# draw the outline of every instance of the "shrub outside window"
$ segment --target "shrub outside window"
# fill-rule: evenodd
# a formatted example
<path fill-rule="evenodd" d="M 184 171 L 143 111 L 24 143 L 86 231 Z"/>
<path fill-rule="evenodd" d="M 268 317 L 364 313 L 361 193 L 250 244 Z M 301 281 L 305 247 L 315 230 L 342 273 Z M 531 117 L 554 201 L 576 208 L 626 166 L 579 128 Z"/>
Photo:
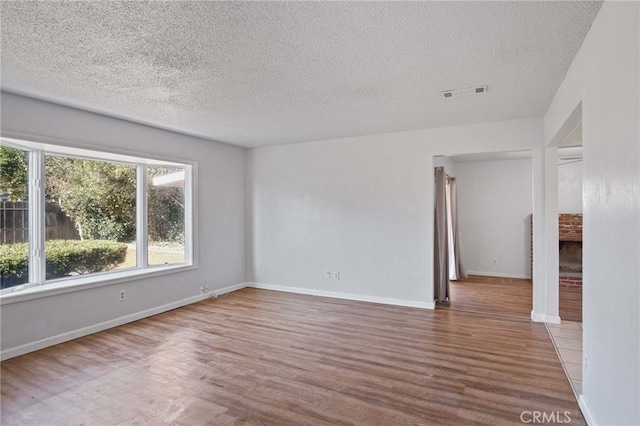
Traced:
<path fill-rule="evenodd" d="M 21 285 L 28 282 L 29 259 L 27 255 L 29 250 L 28 242 L 29 232 L 28 200 L 29 196 L 29 152 L 6 146 L 0 146 L 0 285 L 0 289 Z"/>
<path fill-rule="evenodd" d="M 147 270 L 173 266 L 192 265 L 192 165 L 81 149 L 54 146 L 3 138 L 0 153 L 1 238 L 0 252 L 1 294 L 48 283 L 74 282 L 73 277 L 86 276 L 99 280 L 108 279 L 113 272 L 138 274 Z"/>
<path fill-rule="evenodd" d="M 184 262 L 184 253 L 185 215 L 184 178 L 185 172 L 184 168 L 148 167 L 148 265 L 157 265 L 179 263 Z"/>

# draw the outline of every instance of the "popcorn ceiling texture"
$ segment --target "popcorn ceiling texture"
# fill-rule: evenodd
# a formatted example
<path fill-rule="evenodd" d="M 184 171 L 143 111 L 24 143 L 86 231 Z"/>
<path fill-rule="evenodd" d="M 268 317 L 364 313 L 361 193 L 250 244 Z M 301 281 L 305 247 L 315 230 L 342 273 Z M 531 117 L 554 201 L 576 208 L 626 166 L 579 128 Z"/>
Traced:
<path fill-rule="evenodd" d="M 602 3 L 594 2 L 153 2 L 2 2 L 2 89 L 247 147 L 528 117 L 543 115 Z M 487 84 L 488 94 L 443 100 L 440 91 Z"/>

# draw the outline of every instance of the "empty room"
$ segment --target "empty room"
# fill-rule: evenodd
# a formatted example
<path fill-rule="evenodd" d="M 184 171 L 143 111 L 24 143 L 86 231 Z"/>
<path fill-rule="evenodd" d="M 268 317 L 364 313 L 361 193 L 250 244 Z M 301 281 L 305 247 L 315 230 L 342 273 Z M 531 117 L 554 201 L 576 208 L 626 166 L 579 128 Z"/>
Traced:
<path fill-rule="evenodd" d="M 0 183 L 0 424 L 5 425 L 516 425 L 521 424 L 640 425 L 640 3 L 634 1 L 444 2 L 229 2 L 181 1 L 9 2 L 1 2 Z"/>

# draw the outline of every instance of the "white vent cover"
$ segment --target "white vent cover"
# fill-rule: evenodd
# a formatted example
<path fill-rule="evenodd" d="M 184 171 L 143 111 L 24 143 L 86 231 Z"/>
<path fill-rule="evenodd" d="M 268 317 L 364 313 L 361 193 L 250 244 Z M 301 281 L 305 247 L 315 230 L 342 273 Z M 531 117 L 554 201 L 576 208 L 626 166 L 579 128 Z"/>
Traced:
<path fill-rule="evenodd" d="M 484 94 L 487 90 L 487 85 L 483 86 L 479 86 L 468 88 L 452 90 L 441 92 L 443 98 L 449 98 L 470 95 Z"/>

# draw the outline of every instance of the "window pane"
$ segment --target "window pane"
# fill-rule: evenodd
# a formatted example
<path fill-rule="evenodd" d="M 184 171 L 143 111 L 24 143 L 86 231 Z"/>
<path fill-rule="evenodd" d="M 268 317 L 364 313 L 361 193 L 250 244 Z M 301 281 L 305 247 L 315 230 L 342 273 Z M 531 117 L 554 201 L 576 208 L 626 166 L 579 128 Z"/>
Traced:
<path fill-rule="evenodd" d="M 96 273 L 116 269 L 122 269 L 136 266 L 135 240 L 136 236 L 136 166 L 100 161 L 49 155 L 45 159 L 46 201 L 46 279 L 55 279 L 79 275 Z"/>
<path fill-rule="evenodd" d="M 184 192 L 185 168 L 148 167 L 148 265 L 177 264 L 185 262 L 185 210 L 184 205 L 185 201 Z"/>
<path fill-rule="evenodd" d="M 0 285 L 2 289 L 28 283 L 29 250 L 28 241 L 29 237 L 28 210 L 28 152 L 5 146 L 0 146 L 0 267 L 1 271 L 0 278 Z"/>

